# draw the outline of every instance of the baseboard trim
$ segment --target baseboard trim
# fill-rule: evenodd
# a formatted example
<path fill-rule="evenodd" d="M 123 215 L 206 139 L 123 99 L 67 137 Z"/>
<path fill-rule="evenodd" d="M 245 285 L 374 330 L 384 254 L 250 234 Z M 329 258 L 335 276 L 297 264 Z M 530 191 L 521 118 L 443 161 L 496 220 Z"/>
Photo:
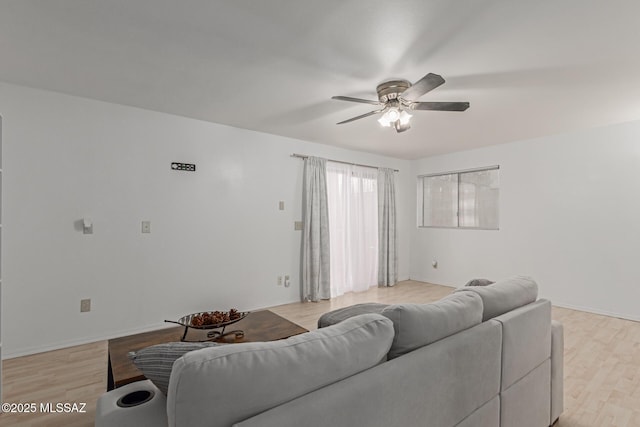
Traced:
<path fill-rule="evenodd" d="M 26 348 L 16 352 L 5 353 L 3 350 L 2 360 L 7 360 L 19 357 L 27 356 L 46 352 L 64 349 L 68 348 L 107 340 L 119 337 L 161 329 L 162 328 L 175 327 L 175 325 L 169 325 L 163 322 L 143 327 L 128 329 L 109 334 L 86 337 L 80 339 L 64 341 L 50 345 Z"/>
<path fill-rule="evenodd" d="M 51 345 L 26 348 L 16 352 L 11 352 L 7 353 L 3 350 L 2 360 L 7 360 L 19 357 L 27 356 L 45 352 L 59 350 L 81 345 L 88 344 L 124 336 L 141 333 L 174 326 L 163 322 L 142 327 L 123 330 L 108 334 L 86 337 L 81 339 L 65 341 Z M 557 302 L 552 301 L 553 306 L 600 315 L 622 319 L 636 322 L 640 322 L 640 316 L 632 316 L 619 313 L 561 302 Z M 411 280 L 418 281 L 446 287 L 457 288 L 454 286 L 443 284 L 433 283 L 422 279 L 409 277 L 400 279 L 398 281 Z M 253 310 L 268 309 L 273 307 L 261 307 Z"/>
<path fill-rule="evenodd" d="M 49 345 L 43 346 L 24 348 L 15 352 L 6 352 L 3 348 L 2 356 L 2 360 L 7 360 L 19 357 L 27 356 L 46 352 L 64 349 L 81 345 L 89 344 L 101 341 L 106 341 L 111 339 L 165 328 L 176 327 L 176 324 L 169 324 L 165 322 L 161 322 L 141 327 L 121 330 L 112 333 L 96 335 L 73 340 L 65 341 Z M 272 308 L 276 306 L 263 307 L 250 308 L 249 311 L 255 311 Z M 287 304 L 295 301 L 281 303 Z"/>
<path fill-rule="evenodd" d="M 551 298 L 552 305 L 558 307 L 600 315 L 622 319 L 636 322 L 640 322 L 640 316 L 636 316 L 625 314 L 604 310 L 599 309 L 591 307 L 583 306 L 561 302 L 557 302 Z M 446 287 L 458 288 L 455 286 L 433 282 L 422 278 L 411 278 L 410 280 L 418 281 Z M 538 296 L 543 298 L 544 296 Z"/>
<path fill-rule="evenodd" d="M 570 309 L 572 310 L 581 311 L 589 313 L 594 314 L 617 318 L 636 322 L 640 322 L 640 316 L 632 316 L 624 314 L 603 310 L 593 308 L 589 307 L 580 306 L 569 304 L 562 302 L 553 302 L 552 300 L 552 305 L 557 307 Z"/>

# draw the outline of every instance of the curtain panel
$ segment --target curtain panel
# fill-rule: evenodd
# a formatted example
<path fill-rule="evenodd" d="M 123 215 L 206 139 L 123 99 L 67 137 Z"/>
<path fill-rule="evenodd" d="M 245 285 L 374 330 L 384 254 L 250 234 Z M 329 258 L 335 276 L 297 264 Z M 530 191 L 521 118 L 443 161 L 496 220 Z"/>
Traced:
<path fill-rule="evenodd" d="M 378 171 L 378 286 L 394 286 L 397 282 L 397 245 L 396 222 L 395 179 L 395 174 L 393 169 L 381 168 Z"/>
<path fill-rule="evenodd" d="M 307 157 L 304 161 L 303 194 L 303 224 L 301 268 L 301 296 L 303 301 L 316 301 L 330 298 L 330 253 L 329 224 L 326 177 L 326 159 L 314 157 Z"/>
<path fill-rule="evenodd" d="M 378 212 L 377 173 L 376 169 L 355 166 L 327 161 L 327 187 L 331 241 L 330 245 L 331 259 L 330 265 L 331 289 L 331 296 L 335 297 L 351 291 L 357 292 L 366 290 L 377 285 L 378 267 Z"/>

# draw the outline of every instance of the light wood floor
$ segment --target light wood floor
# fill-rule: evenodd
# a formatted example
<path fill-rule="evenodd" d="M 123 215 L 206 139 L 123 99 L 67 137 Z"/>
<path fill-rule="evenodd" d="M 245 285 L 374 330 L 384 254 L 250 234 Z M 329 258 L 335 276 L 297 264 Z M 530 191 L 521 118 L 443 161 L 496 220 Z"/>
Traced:
<path fill-rule="evenodd" d="M 565 325 L 565 410 L 556 427 L 640 427 L 640 323 L 554 307 L 552 316 Z M 0 426 L 55 426 L 76 427 L 93 425 L 96 399 L 106 390 L 107 346 L 105 341 L 3 361 L 3 397 L 5 402 L 87 402 L 87 413 L 80 414 L 0 414 Z M 436 300 L 450 293 L 451 288 L 411 281 L 405 281 L 392 288 L 374 288 L 366 292 L 349 294 L 331 300 L 314 303 L 294 303 L 271 308 L 275 312 L 311 330 L 316 328 L 316 320 L 323 312 L 361 302 L 381 302 L 385 303 L 408 302 L 424 303 Z"/>

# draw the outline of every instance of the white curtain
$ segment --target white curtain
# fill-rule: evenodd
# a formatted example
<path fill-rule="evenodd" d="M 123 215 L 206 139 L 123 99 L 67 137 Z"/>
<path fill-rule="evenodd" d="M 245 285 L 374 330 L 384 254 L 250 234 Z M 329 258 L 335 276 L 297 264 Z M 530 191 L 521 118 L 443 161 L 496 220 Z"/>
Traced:
<path fill-rule="evenodd" d="M 392 169 L 380 168 L 378 172 L 377 180 L 378 184 L 378 244 L 379 248 L 378 257 L 378 286 L 392 286 L 396 284 L 397 280 L 397 246 L 396 223 L 395 184 L 395 174 Z"/>
<path fill-rule="evenodd" d="M 304 162 L 303 195 L 303 222 L 301 279 L 302 301 L 316 301 L 330 298 L 330 247 L 326 176 L 326 160 L 314 157 L 307 157 Z"/>
<path fill-rule="evenodd" d="M 327 161 L 327 188 L 329 211 L 329 225 L 331 237 L 330 246 L 330 258 L 331 296 L 335 297 L 351 291 L 362 291 L 377 285 L 378 244 L 377 173 L 375 169 L 348 165 Z"/>

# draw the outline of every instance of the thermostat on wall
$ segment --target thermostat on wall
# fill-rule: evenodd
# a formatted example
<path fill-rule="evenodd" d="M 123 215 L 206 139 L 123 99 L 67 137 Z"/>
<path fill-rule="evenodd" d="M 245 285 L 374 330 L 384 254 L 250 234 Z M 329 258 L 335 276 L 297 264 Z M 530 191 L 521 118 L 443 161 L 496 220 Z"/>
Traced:
<path fill-rule="evenodd" d="M 172 164 L 171 162 L 171 169 L 173 170 L 186 171 L 195 171 L 196 169 L 196 165 L 194 164 L 181 163 L 177 162 L 173 162 Z"/>

